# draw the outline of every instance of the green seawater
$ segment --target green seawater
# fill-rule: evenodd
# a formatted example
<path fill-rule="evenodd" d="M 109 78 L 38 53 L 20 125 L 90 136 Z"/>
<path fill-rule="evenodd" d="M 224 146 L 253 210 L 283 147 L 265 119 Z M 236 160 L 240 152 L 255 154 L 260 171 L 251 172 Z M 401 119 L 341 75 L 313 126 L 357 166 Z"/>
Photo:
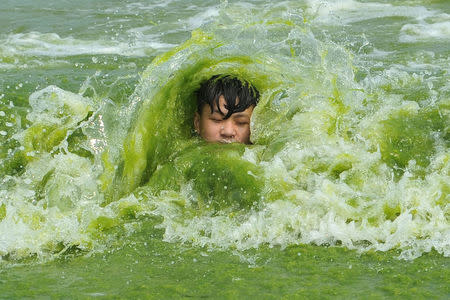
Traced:
<path fill-rule="evenodd" d="M 413 261 L 397 260 L 395 252 L 358 254 L 341 247 L 323 247 L 307 245 L 290 246 L 282 250 L 264 246 L 258 249 L 243 252 L 223 251 L 211 251 L 161 241 L 163 231 L 155 231 L 150 220 L 145 220 L 142 231 L 120 242 L 119 248 L 115 246 L 104 252 L 89 257 L 66 255 L 50 263 L 18 265 L 1 270 L 2 298 L 126 298 L 160 299 L 164 298 L 261 298 L 268 299 L 291 298 L 346 298 L 381 299 L 388 298 L 445 298 L 448 293 L 447 279 L 449 275 L 448 263 L 436 252 L 429 253 Z"/>
<path fill-rule="evenodd" d="M 283 298 L 448 298 L 450 239 L 449 213 L 450 187 L 450 4 L 446 1 L 265 1 L 109 1 L 7 1 L 0 9 L 0 298 Z M 195 136 L 192 125 L 195 102 L 194 93 L 204 79 L 223 72 L 250 80 L 262 94 L 251 120 L 252 145 L 206 143 Z"/>

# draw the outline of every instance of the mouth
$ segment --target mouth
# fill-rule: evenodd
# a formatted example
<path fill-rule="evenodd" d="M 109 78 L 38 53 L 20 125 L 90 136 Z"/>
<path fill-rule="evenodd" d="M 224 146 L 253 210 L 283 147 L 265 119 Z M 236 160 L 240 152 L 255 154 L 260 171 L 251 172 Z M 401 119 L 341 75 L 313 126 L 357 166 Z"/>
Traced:
<path fill-rule="evenodd" d="M 223 139 L 219 141 L 222 143 L 227 143 L 227 144 L 231 143 L 238 142 L 237 140 L 233 139 Z"/>

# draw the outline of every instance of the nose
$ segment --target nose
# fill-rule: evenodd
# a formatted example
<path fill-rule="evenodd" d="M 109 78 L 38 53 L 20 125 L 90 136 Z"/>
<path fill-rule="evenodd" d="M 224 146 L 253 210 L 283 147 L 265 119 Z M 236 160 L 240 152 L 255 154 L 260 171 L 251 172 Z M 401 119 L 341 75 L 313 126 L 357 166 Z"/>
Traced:
<path fill-rule="evenodd" d="M 225 120 L 222 125 L 221 128 L 220 134 L 225 138 L 234 138 L 236 134 L 236 131 L 234 126 L 231 120 L 229 119 L 227 120 Z"/>

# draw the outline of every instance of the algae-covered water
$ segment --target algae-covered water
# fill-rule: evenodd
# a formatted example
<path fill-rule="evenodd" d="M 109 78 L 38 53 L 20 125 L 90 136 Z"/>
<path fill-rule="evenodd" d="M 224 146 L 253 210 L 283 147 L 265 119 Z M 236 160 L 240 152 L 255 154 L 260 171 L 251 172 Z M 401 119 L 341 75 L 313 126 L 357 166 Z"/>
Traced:
<path fill-rule="evenodd" d="M 44 297 L 65 298 L 117 297 L 158 298 L 234 298 L 255 297 L 378 298 L 390 297 L 449 298 L 450 212 L 450 3 L 446 1 L 267 1 L 38 1 L 3 1 L 0 12 L 0 298 Z M 262 94 L 251 120 L 252 145 L 205 143 L 193 133 L 194 93 L 202 81 L 216 74 L 230 74 L 250 80 Z"/>

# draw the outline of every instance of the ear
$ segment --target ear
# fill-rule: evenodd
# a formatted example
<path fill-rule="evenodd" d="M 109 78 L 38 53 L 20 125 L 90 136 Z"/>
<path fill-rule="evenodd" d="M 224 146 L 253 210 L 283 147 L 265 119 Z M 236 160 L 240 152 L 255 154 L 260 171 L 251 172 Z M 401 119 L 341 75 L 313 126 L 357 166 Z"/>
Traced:
<path fill-rule="evenodd" d="M 194 119 L 194 128 L 197 134 L 200 134 L 200 116 L 198 112 L 195 112 Z"/>

